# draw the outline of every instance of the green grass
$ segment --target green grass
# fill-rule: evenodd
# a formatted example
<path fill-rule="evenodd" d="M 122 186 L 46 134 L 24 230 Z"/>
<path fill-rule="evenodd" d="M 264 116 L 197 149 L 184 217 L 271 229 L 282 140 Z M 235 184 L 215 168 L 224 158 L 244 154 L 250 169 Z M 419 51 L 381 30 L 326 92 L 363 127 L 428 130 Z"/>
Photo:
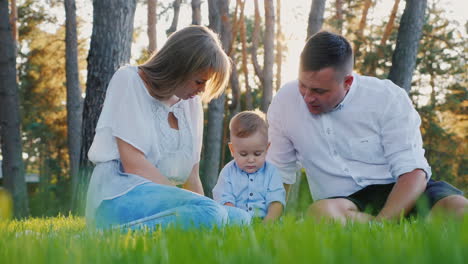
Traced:
<path fill-rule="evenodd" d="M 400 263 L 468 263 L 468 216 L 462 221 L 453 222 L 445 219 L 435 219 L 431 221 L 415 220 L 407 220 L 400 223 L 377 223 L 340 225 L 336 223 L 320 223 L 287 217 L 283 222 L 265 226 L 259 223 L 249 227 L 232 227 L 221 229 L 184 231 L 171 228 L 162 231 L 148 232 L 143 231 L 123 233 L 116 231 L 107 231 L 103 232 L 87 229 L 82 218 L 70 217 L 59 217 L 42 219 L 30 219 L 22 221 L 0 222 L 0 263 L 231 263 Z"/>

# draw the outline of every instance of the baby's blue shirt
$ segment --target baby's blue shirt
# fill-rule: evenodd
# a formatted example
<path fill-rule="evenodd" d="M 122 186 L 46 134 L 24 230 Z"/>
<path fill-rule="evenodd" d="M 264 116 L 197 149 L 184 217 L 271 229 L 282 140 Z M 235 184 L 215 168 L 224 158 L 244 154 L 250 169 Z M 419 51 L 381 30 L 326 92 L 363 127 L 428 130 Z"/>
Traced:
<path fill-rule="evenodd" d="M 266 216 L 270 203 L 275 202 L 281 202 L 285 207 L 285 191 L 281 177 L 275 166 L 267 161 L 259 170 L 254 173 L 248 173 L 240 169 L 233 159 L 222 170 L 219 176 L 218 181 L 213 190 L 213 199 L 222 204 L 229 202 L 246 211 L 253 216 L 262 218 Z"/>

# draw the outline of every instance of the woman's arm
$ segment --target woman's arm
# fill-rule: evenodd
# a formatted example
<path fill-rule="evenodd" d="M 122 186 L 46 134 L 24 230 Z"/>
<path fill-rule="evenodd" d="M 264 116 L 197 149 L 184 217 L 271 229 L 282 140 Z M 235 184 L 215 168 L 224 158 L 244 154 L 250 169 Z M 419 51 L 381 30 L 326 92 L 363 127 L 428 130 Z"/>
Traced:
<path fill-rule="evenodd" d="M 167 179 L 164 175 L 162 175 L 158 169 L 146 159 L 145 155 L 139 150 L 128 143 L 116 137 L 117 144 L 120 157 L 124 170 L 127 173 L 135 174 L 150 180 L 155 183 L 159 184 L 168 185 L 174 186 L 174 184 Z"/>
<path fill-rule="evenodd" d="M 204 195 L 204 193 L 202 185 L 199 174 L 199 163 L 198 163 L 194 165 L 189 177 L 185 184 L 184 183 L 183 188 L 199 194 Z"/>

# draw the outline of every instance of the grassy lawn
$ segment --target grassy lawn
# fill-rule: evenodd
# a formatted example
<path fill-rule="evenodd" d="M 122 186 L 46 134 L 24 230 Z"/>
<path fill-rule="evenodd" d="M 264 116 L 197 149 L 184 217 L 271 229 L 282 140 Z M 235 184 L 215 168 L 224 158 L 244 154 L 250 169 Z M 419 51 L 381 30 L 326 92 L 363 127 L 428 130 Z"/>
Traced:
<path fill-rule="evenodd" d="M 408 220 L 401 223 L 377 223 L 340 225 L 336 223 L 320 223 L 287 217 L 283 222 L 265 226 L 259 223 L 249 227 L 232 227 L 214 230 L 200 230 L 184 231 L 176 229 L 159 230 L 154 232 L 143 231 L 124 233 L 113 231 L 102 232 L 86 229 L 83 218 L 63 217 L 5 222 L 0 222 L 0 263 L 375 263 L 379 264 L 388 263 L 468 263 L 468 216 L 462 221 L 447 221 L 447 219 L 434 219 L 430 221 L 416 220 Z"/>

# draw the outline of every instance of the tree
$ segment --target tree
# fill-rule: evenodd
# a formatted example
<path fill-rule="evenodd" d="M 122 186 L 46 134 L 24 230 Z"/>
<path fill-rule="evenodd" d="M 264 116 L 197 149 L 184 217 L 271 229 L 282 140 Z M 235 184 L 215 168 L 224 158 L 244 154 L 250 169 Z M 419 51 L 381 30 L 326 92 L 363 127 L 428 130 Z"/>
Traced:
<path fill-rule="evenodd" d="M 245 7 L 245 1 L 240 0 L 236 0 L 241 3 L 240 4 L 241 11 L 240 16 L 240 37 L 242 56 L 242 72 L 244 76 L 245 88 L 245 109 L 249 110 L 253 110 L 253 105 L 251 92 L 251 88 L 249 84 L 249 77 L 247 63 L 247 57 L 248 59 L 247 50 L 247 45 L 246 26 L 244 13 Z"/>
<path fill-rule="evenodd" d="M 343 25 L 344 21 L 343 14 L 343 0 L 335 0 L 335 6 L 336 10 L 335 17 L 335 27 L 337 31 L 338 34 L 342 34 L 343 30 Z"/>
<path fill-rule="evenodd" d="M 425 15 L 427 4 L 427 0 L 406 0 L 406 5 L 402 17 L 398 33 L 397 42 L 392 60 L 392 66 L 388 78 L 408 92 L 411 90 L 411 81 L 416 63 L 416 58 L 418 51 L 419 42 L 421 38 L 423 26 L 425 21 Z"/>
<path fill-rule="evenodd" d="M 252 37 L 252 45 L 251 52 L 252 62 L 254 69 L 255 74 L 258 78 L 259 79 L 261 84 L 264 82 L 262 73 L 263 71 L 258 61 L 257 55 L 257 51 L 259 47 L 259 38 L 261 30 L 260 26 L 261 22 L 261 19 L 258 4 L 258 0 L 254 0 L 254 23 Z"/>
<path fill-rule="evenodd" d="M 322 28 L 324 12 L 325 10 L 326 0 L 313 0 L 312 2 L 311 9 L 309 15 L 308 22 L 307 35 L 307 39 L 309 38 L 316 33 Z"/>
<path fill-rule="evenodd" d="M 410 93 L 422 120 L 421 128 L 423 135 L 425 154 L 432 169 L 434 179 L 447 181 L 461 188 L 468 188 L 468 171 L 466 165 L 468 161 L 468 142 L 467 138 L 468 124 L 468 106 L 466 98 L 468 98 L 468 81 L 466 77 L 466 53 L 467 49 L 463 35 L 456 26 L 456 22 L 452 21 L 444 16 L 444 11 L 440 7 L 439 2 L 435 1 L 427 10 L 427 22 L 424 26 L 418 55 L 414 80 L 414 88 Z M 421 101 L 428 101 L 422 104 Z"/>
<path fill-rule="evenodd" d="M 281 21 L 281 0 L 277 0 L 276 15 L 276 25 L 277 29 L 276 34 L 275 40 L 276 38 L 276 54 L 275 58 L 276 68 L 276 82 L 275 89 L 278 90 L 280 89 L 281 85 L 282 62 L 283 56 L 283 43 L 284 37 L 282 32 Z"/>
<path fill-rule="evenodd" d="M 148 24 L 147 29 L 148 41 L 149 39 L 148 52 L 150 54 L 157 50 L 157 37 L 156 39 L 157 33 L 156 25 L 157 23 L 156 10 L 158 1 L 156 0 L 148 0 L 147 7 L 147 22 Z"/>
<path fill-rule="evenodd" d="M 195 25 L 201 25 L 201 10 L 200 8 L 201 4 L 201 0 L 192 0 L 191 4 L 192 8 L 192 24 Z"/>
<path fill-rule="evenodd" d="M 212 190 L 216 183 L 219 171 L 221 160 L 221 153 L 223 138 L 223 124 L 225 108 L 225 100 L 226 96 L 224 92 L 220 97 L 213 100 L 208 105 L 206 137 L 203 153 L 203 158 L 201 179 L 203 184 L 205 196 L 212 197 Z M 221 41 L 225 51 L 226 51 L 230 43 L 231 32 L 229 26 L 229 17 L 228 15 L 229 1 L 221 0 L 208 0 L 209 14 L 209 27 L 220 35 Z"/>
<path fill-rule="evenodd" d="M 10 20 L 10 24 L 12 28 L 12 32 L 13 40 L 15 44 L 15 50 L 16 48 L 16 44 L 18 37 L 17 22 L 17 7 L 16 0 L 11 0 L 11 5 Z"/>
<path fill-rule="evenodd" d="M 263 90 L 262 111 L 267 112 L 267 111 L 272 99 L 273 89 L 273 70 L 274 58 L 275 22 L 275 11 L 274 7 L 273 0 L 264 0 L 265 16 L 265 25 L 264 48 L 264 52 L 263 75 Z"/>
<path fill-rule="evenodd" d="M 76 12 L 75 0 L 65 0 L 66 26 L 66 75 L 67 97 L 67 133 L 70 171 L 70 175 L 72 179 L 72 191 L 77 188 L 81 141 L 82 104 L 81 91 L 79 80 L 78 55 L 77 31 Z"/>
<path fill-rule="evenodd" d="M 15 43 L 13 39 L 12 30 L 9 20 L 8 0 L 0 0 L 0 133 L 1 147 L 3 159 L 2 164 L 2 172 L 4 176 L 4 186 L 12 193 L 14 204 L 14 213 L 16 217 L 25 217 L 29 215 L 27 191 L 24 175 L 24 166 L 22 158 L 22 145 L 20 131 L 20 119 L 18 88 L 16 80 L 16 68 Z"/>
<path fill-rule="evenodd" d="M 88 70 L 85 102 L 84 100 L 82 135 L 82 144 L 80 156 L 80 163 L 84 168 L 88 168 L 90 164 L 87 158 L 87 154 L 93 140 L 98 119 L 101 112 L 106 92 L 107 86 L 112 76 L 119 67 L 129 62 L 131 49 L 134 16 L 136 7 L 136 0 L 93 0 L 93 27 L 91 39 L 91 43 L 88 58 Z M 79 192 L 84 191 L 88 181 L 87 174 L 83 174 L 80 184 Z M 79 193 L 79 197 L 85 193 Z"/>
<path fill-rule="evenodd" d="M 174 14 L 172 22 L 170 28 L 166 30 L 166 33 L 168 37 L 169 35 L 177 30 L 178 23 L 180 10 L 181 0 L 174 0 L 173 4 Z"/>
<path fill-rule="evenodd" d="M 365 42 L 365 38 L 363 34 L 366 26 L 368 13 L 369 9 L 370 8 L 372 4 L 372 0 L 365 0 L 361 18 L 358 29 L 356 32 L 356 36 L 357 38 L 355 42 L 354 51 L 354 55 L 358 54 L 360 47 L 363 42 Z"/>
<path fill-rule="evenodd" d="M 252 42 L 251 55 L 255 73 L 260 81 L 263 90 L 261 109 L 266 112 L 271 101 L 273 89 L 273 66 L 275 57 L 274 55 L 275 23 L 275 11 L 273 3 L 273 0 L 264 0 L 265 20 L 265 29 L 263 41 L 264 49 L 263 60 L 263 67 L 259 64 L 257 56 L 257 51 L 259 47 L 259 38 L 261 30 L 260 23 L 261 25 L 260 18 L 261 20 L 258 4 L 258 0 L 254 0 L 254 27 L 252 35 Z"/>

